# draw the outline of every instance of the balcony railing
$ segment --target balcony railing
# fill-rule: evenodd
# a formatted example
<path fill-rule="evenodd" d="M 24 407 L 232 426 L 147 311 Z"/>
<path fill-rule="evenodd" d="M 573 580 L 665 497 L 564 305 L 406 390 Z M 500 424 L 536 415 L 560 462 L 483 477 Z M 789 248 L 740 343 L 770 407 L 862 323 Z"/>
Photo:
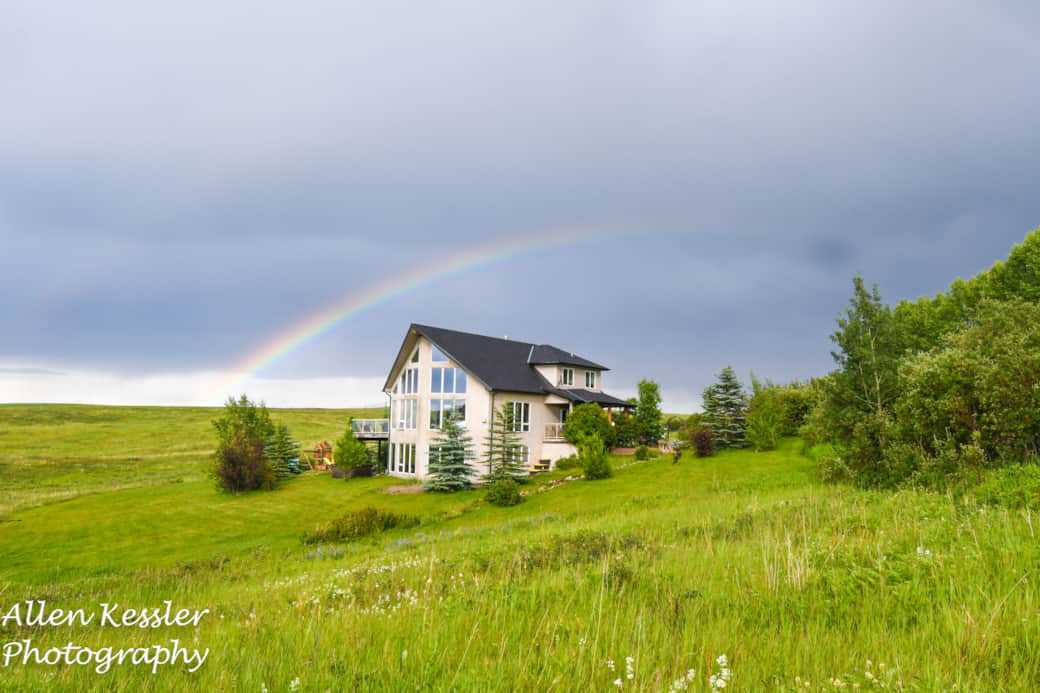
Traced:
<path fill-rule="evenodd" d="M 389 431 L 389 419 L 352 419 L 352 429 L 356 436 L 361 437 L 388 437 Z"/>
<path fill-rule="evenodd" d="M 564 423 L 555 422 L 553 423 L 547 423 L 545 426 L 544 440 L 549 441 L 560 441 L 565 440 L 564 435 Z"/>

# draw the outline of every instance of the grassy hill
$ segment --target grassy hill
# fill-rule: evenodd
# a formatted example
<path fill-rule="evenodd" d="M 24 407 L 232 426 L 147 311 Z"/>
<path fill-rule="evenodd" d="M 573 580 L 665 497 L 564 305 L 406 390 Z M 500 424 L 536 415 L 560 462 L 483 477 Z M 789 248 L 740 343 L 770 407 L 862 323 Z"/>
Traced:
<path fill-rule="evenodd" d="M 912 491 L 881 493 L 818 484 L 797 440 L 772 453 L 729 452 L 704 460 L 614 458 L 615 476 L 603 482 L 562 481 L 566 471 L 536 478 L 526 502 L 508 510 L 485 505 L 478 491 L 451 495 L 387 495 L 388 479 L 337 480 L 310 473 L 277 491 L 234 497 L 218 494 L 197 469 L 211 443 L 206 427 L 213 410 L 0 407 L 0 490 L 17 501 L 0 523 L 0 609 L 24 598 L 45 599 L 63 607 L 94 607 L 102 600 L 143 608 L 171 600 L 176 608 L 212 609 L 197 629 L 0 628 L 0 643 L 30 637 L 36 645 L 145 646 L 175 638 L 213 651 L 199 672 L 126 666 L 101 677 L 88 667 L 0 666 L 0 690 L 291 690 L 371 690 L 618 690 L 668 691 L 692 669 L 685 690 L 707 690 L 723 653 L 734 671 L 726 690 L 814 690 L 848 686 L 914 690 L 1034 690 L 1040 675 L 1039 543 L 1031 514 L 979 506 L 944 495 Z M 422 525 L 336 546 L 305 545 L 300 536 L 318 522 L 367 505 L 418 516 Z M 343 412 L 286 413 L 299 436 L 332 436 L 346 418 Z M 62 496 L 62 482 L 75 486 L 78 473 L 91 481 L 87 495 Z M 33 473 L 51 485 L 54 495 L 27 496 Z M 131 474 L 129 456 L 138 457 L 155 472 Z M 86 471 L 54 471 L 72 460 Z M 52 445 L 25 449 L 25 444 L 46 437 Z"/>

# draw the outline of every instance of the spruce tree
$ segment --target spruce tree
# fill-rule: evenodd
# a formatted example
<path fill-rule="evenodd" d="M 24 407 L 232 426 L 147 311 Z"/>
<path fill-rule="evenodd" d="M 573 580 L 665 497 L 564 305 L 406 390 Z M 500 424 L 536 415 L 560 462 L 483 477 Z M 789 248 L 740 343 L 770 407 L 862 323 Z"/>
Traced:
<path fill-rule="evenodd" d="M 299 445 L 293 438 L 287 425 L 283 423 L 276 426 L 267 443 L 264 450 L 265 456 L 273 468 L 278 479 L 285 479 L 294 473 L 291 462 L 299 457 Z"/>
<path fill-rule="evenodd" d="M 705 419 L 712 429 L 716 448 L 741 448 L 746 446 L 746 415 L 748 404 L 748 398 L 740 382 L 732 368 L 727 365 L 718 376 L 718 382 L 706 388 L 703 395 L 703 404 L 705 412 Z"/>
<path fill-rule="evenodd" d="M 475 458 L 472 441 L 466 431 L 458 423 L 454 415 L 444 416 L 440 436 L 430 445 L 428 475 L 425 485 L 426 490 L 441 492 L 452 492 L 471 488 L 474 471 L 469 462 Z"/>
<path fill-rule="evenodd" d="M 503 404 L 499 410 L 494 411 L 493 420 L 489 429 L 489 435 L 485 438 L 488 472 L 484 481 L 491 482 L 501 479 L 511 479 L 520 483 L 524 483 L 529 480 L 529 471 L 521 464 L 520 457 L 521 442 L 515 430 L 515 421 L 512 403 L 508 402 Z"/>

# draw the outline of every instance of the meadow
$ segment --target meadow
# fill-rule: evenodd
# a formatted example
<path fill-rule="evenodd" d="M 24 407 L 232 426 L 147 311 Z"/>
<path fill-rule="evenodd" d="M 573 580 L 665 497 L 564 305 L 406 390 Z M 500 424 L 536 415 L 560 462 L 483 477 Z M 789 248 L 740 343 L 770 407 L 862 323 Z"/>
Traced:
<path fill-rule="evenodd" d="M 1040 683 L 1040 596 L 1036 574 L 1040 553 L 1031 512 L 981 505 L 967 498 L 922 491 L 864 491 L 817 481 L 813 453 L 791 438 L 773 452 L 729 451 L 708 459 L 613 457 L 614 478 L 591 483 L 556 472 L 534 478 L 525 503 L 509 509 L 487 506 L 479 493 L 388 495 L 386 478 L 335 480 L 326 474 L 307 473 L 274 492 L 231 496 L 218 493 L 204 473 L 215 409 L 0 406 L 0 488 L 6 509 L 0 516 L 0 610 L 27 598 L 75 609 L 115 601 L 127 605 L 211 609 L 196 628 L 131 629 L 0 627 L 0 643 L 29 638 L 37 645 L 144 646 L 174 638 L 212 651 L 200 670 L 122 666 L 102 676 L 82 666 L 14 665 L 0 669 L 1 690 L 410 691 L 815 690 L 1030 691 Z M 367 505 L 420 517 L 421 525 L 338 545 L 305 545 L 301 536 L 318 523 Z M 346 422 L 346 411 L 275 411 L 303 439 L 332 438 Z"/>

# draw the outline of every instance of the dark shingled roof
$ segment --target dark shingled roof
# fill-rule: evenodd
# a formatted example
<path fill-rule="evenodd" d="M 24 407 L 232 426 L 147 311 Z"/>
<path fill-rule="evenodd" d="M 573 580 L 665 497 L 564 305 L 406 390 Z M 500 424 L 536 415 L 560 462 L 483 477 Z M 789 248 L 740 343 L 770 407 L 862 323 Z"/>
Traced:
<path fill-rule="evenodd" d="M 603 366 L 551 345 L 534 345 L 527 363 L 541 365 L 571 365 L 591 369 L 610 370 Z"/>
<path fill-rule="evenodd" d="M 635 408 L 635 405 L 610 395 L 603 392 L 597 392 L 579 388 L 550 388 L 550 392 L 578 404 L 592 402 L 608 407 L 625 408 Z"/>
<path fill-rule="evenodd" d="M 603 366 L 550 345 L 540 345 L 514 340 L 491 337 L 413 323 L 409 330 L 422 335 L 434 343 L 452 360 L 461 365 L 492 390 L 540 394 L 554 393 L 574 402 L 596 402 L 609 406 L 628 406 L 626 402 L 605 394 L 577 389 L 561 389 L 553 387 L 537 370 L 534 365 L 563 364 L 598 370 L 609 370 Z"/>

